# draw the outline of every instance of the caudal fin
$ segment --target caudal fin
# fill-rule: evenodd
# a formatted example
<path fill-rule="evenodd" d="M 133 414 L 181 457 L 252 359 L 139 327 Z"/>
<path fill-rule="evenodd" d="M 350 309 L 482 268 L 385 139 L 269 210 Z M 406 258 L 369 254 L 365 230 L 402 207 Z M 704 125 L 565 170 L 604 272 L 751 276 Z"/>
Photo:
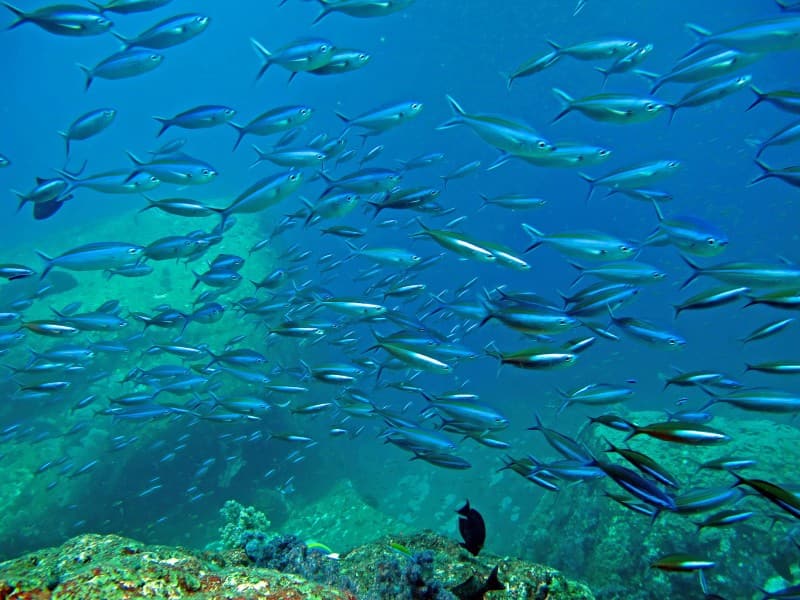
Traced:
<path fill-rule="evenodd" d="M 90 87 L 94 77 L 93 70 L 79 63 L 76 65 L 83 71 L 86 78 L 85 85 L 85 91 L 88 91 L 89 87 Z"/>
<path fill-rule="evenodd" d="M 762 173 L 750 181 L 747 185 L 753 185 L 773 176 L 773 170 L 763 162 L 760 158 L 756 158 L 754 161 L 757 166 L 762 170 Z"/>
<path fill-rule="evenodd" d="M 154 116 L 153 118 L 158 121 L 161 125 L 160 129 L 156 136 L 156 137 L 160 137 L 167 129 L 173 125 L 172 119 Z"/>
<path fill-rule="evenodd" d="M 259 57 L 262 61 L 262 64 L 256 77 L 256 80 L 259 80 L 267 70 L 272 63 L 272 55 L 266 48 L 253 38 L 251 38 L 250 41 Z"/>
<path fill-rule="evenodd" d="M 452 118 L 436 127 L 436 130 L 441 130 L 450 128 L 462 124 L 465 114 L 466 114 L 464 110 L 452 96 L 446 94 L 446 99 L 453 114 Z"/>
<path fill-rule="evenodd" d="M 523 230 L 531 237 L 531 243 L 525 251 L 526 253 L 542 244 L 544 234 L 532 226 L 524 222 L 522 225 Z"/>
<path fill-rule="evenodd" d="M 40 275 L 40 279 L 43 279 L 47 274 L 54 266 L 54 259 L 50 257 L 44 253 L 38 250 L 35 250 L 36 254 L 45 262 L 45 266 Z"/>
<path fill-rule="evenodd" d="M 232 127 L 237 131 L 238 136 L 233 147 L 232 151 L 236 150 L 247 133 L 246 127 L 238 125 L 235 123 L 229 121 L 228 124 Z"/>
<path fill-rule="evenodd" d="M 568 94 L 562 90 L 558 88 L 553 88 L 552 91 L 563 105 L 563 109 L 550 123 L 554 123 L 558 121 L 562 118 L 567 114 L 572 111 L 574 99 Z"/>
<path fill-rule="evenodd" d="M 588 202 L 592 195 L 596 186 L 596 179 L 589 176 L 579 171 L 578 176 L 585 180 L 589 185 L 589 189 L 587 194 L 586 201 Z"/>
<path fill-rule="evenodd" d="M 17 8 L 6 2 L 3 2 L 3 5 L 11 11 L 18 19 L 10 25 L 7 29 L 9 30 L 17 27 L 24 23 L 29 22 L 30 20 L 27 14 L 23 11 Z"/>
<path fill-rule="evenodd" d="M 744 112 L 751 110 L 762 102 L 766 100 L 767 94 L 759 89 L 755 85 L 751 85 L 750 88 L 756 96 L 756 99 L 748 107 Z"/>
<path fill-rule="evenodd" d="M 684 255 L 680 254 L 683 261 L 692 269 L 692 273 L 684 282 L 679 289 L 682 289 L 689 285 L 693 281 L 699 276 L 703 273 L 703 269 L 693 262 Z"/>

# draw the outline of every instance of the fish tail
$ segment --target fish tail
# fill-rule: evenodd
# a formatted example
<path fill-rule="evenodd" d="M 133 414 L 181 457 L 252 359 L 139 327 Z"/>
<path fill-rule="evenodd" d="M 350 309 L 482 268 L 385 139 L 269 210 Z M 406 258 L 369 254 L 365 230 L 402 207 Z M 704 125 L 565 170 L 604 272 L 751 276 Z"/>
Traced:
<path fill-rule="evenodd" d="M 572 106 L 574 99 L 568 94 L 564 91 L 558 88 L 552 88 L 553 93 L 554 93 L 558 100 L 562 103 L 563 107 L 562 111 L 550 122 L 554 123 L 562 118 L 572 110 Z"/>
<path fill-rule="evenodd" d="M 587 194 L 586 201 L 588 202 L 592 195 L 594 191 L 596 184 L 596 178 L 593 178 L 579 171 L 578 176 L 585 180 L 589 185 L 589 189 Z"/>
<path fill-rule="evenodd" d="M 30 20 L 27 14 L 22 10 L 17 8 L 6 2 L 3 2 L 3 5 L 11 11 L 18 19 L 14 22 L 7 28 L 8 30 L 13 29 Z"/>
<path fill-rule="evenodd" d="M 679 107 L 676 105 L 672 104 L 668 104 L 666 105 L 670 112 L 669 114 L 668 125 L 671 125 L 673 121 L 675 115 Z"/>
<path fill-rule="evenodd" d="M 54 260 L 53 258 L 38 250 L 35 250 L 36 254 L 46 263 L 44 268 L 40 276 L 40 279 L 43 279 L 47 274 L 54 266 Z"/>
<path fill-rule="evenodd" d="M 253 38 L 251 38 L 250 41 L 262 61 L 262 64 L 255 80 L 259 80 L 267 70 L 272 63 L 272 55 L 266 48 Z"/>
<path fill-rule="evenodd" d="M 747 186 L 753 185 L 764 180 L 773 176 L 773 170 L 763 162 L 760 158 L 756 158 L 754 162 L 762 171 L 762 173 L 750 181 Z"/>
<path fill-rule="evenodd" d="M 562 47 L 558 44 L 552 40 L 548 39 L 547 38 L 546 43 L 557 53 L 561 53 L 562 49 Z"/>
<path fill-rule="evenodd" d="M 228 122 L 229 125 L 234 128 L 237 132 L 238 136 L 233 147 L 232 151 L 235 151 L 237 149 L 247 132 L 244 126 L 241 126 L 237 124 L 232 122 Z"/>
<path fill-rule="evenodd" d="M 683 309 L 684 308 L 679 305 L 672 305 L 674 312 L 673 319 L 676 320 L 679 316 Z M 669 383 L 665 383 L 665 389 L 668 384 Z"/>
<path fill-rule="evenodd" d="M 101 13 L 101 14 L 105 14 L 106 10 L 106 6 L 101 3 L 94 0 L 88 0 L 89 5 L 90 4 L 97 9 L 97 11 Z"/>
<path fill-rule="evenodd" d="M 560 416 L 563 411 L 572 403 L 571 399 L 562 391 L 558 389 L 558 393 L 563 396 L 564 396 L 564 400 L 557 410 L 556 417 Z"/>
<path fill-rule="evenodd" d="M 680 289 L 682 289 L 686 287 L 700 275 L 702 274 L 702 268 L 693 262 L 683 254 L 680 255 L 682 259 L 692 270 L 692 274 L 685 280 Z"/>
<path fill-rule="evenodd" d="M 603 79 L 601 85 L 601 89 L 604 89 L 608 79 L 609 75 L 609 70 L 601 67 L 595 67 L 595 70 L 603 75 Z"/>
<path fill-rule="evenodd" d="M 58 131 L 57 133 L 65 139 L 66 151 L 66 155 L 67 159 L 69 157 L 70 149 L 70 138 L 68 133 L 63 131 Z"/>
<path fill-rule="evenodd" d="M 128 50 L 131 44 L 131 40 L 125 37 L 117 31 L 110 31 L 114 37 L 120 41 L 123 45 L 123 50 Z"/>
<path fill-rule="evenodd" d="M 584 276 L 584 267 L 576 262 L 567 261 L 569 265 L 578 270 L 579 272 L 577 276 L 573 281 L 570 286 L 571 287 L 575 286 Z"/>
<path fill-rule="evenodd" d="M 13 189 L 10 191 L 19 198 L 19 203 L 17 209 L 18 213 L 24 205 L 30 201 L 23 193 Z"/>
<path fill-rule="evenodd" d="M 158 121 L 161 125 L 160 129 L 156 136 L 156 137 L 160 137 L 169 127 L 173 125 L 173 123 L 170 118 L 165 118 L 154 116 L 153 118 Z"/>
<path fill-rule="evenodd" d="M 756 98 L 746 110 L 745 112 L 750 110 L 758 105 L 766 99 L 766 94 L 754 85 L 750 85 L 750 88 L 756 96 Z"/>
<path fill-rule="evenodd" d="M 510 90 L 515 79 L 515 75 L 504 72 L 500 72 L 499 75 L 506 81 L 507 89 L 508 90 Z"/>
<path fill-rule="evenodd" d="M 193 270 L 192 271 L 191 271 L 193 275 L 194 275 L 195 279 L 194 283 L 191 289 L 193 290 L 198 286 L 201 281 L 201 277 L 198 273 Z M 207 352 L 211 352 L 209 351 L 207 350 Z"/>
<path fill-rule="evenodd" d="M 88 91 L 89 87 L 90 87 L 94 77 L 92 69 L 81 64 L 77 62 L 77 66 L 84 72 L 86 78 L 85 85 L 85 91 Z"/>
<path fill-rule="evenodd" d="M 523 230 L 532 238 L 532 243 L 526 248 L 525 253 L 526 253 L 542 244 L 544 234 L 532 226 L 524 222 L 522 225 Z"/>
<path fill-rule="evenodd" d="M 315 18 L 312 22 L 312 25 L 315 25 L 325 17 L 331 13 L 332 11 L 330 7 L 324 7 L 321 11 Z"/>
<path fill-rule="evenodd" d="M 138 211 L 140 213 L 152 209 L 156 207 L 156 202 L 151 198 L 144 194 L 142 194 L 142 195 L 148 203 L 148 205 Z"/>
<path fill-rule="evenodd" d="M 340 119 L 347 125 L 349 125 L 351 121 L 351 120 L 340 112 L 338 111 L 334 111 L 334 114 Z"/>
<path fill-rule="evenodd" d="M 446 94 L 446 99 L 453 114 L 452 118 L 436 127 L 436 130 L 442 130 L 457 126 L 463 123 L 464 114 L 466 114 L 464 110 L 452 96 Z"/>

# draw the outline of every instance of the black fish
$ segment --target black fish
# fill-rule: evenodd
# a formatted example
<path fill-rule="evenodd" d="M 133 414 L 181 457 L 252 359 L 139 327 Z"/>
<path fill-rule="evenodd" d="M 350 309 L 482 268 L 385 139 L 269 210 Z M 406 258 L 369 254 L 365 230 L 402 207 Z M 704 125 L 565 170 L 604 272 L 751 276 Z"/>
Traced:
<path fill-rule="evenodd" d="M 460 533 L 464 541 L 460 546 L 464 548 L 474 556 L 478 555 L 484 544 L 486 535 L 485 523 L 480 513 L 476 510 L 471 508 L 467 498 L 465 505 L 456 512 L 460 515 L 458 524 Z"/>
<path fill-rule="evenodd" d="M 504 584 L 500 582 L 497 575 L 499 566 L 495 566 L 486 581 L 482 583 L 478 580 L 474 574 L 460 584 L 450 590 L 459 600 L 483 600 L 486 593 L 490 591 L 505 590 Z"/>

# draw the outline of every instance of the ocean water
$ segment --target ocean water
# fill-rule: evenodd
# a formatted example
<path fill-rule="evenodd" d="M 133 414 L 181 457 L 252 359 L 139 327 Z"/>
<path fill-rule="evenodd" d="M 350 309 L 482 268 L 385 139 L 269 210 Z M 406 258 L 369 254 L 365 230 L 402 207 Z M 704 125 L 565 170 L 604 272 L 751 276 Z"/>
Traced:
<path fill-rule="evenodd" d="M 590 0 L 577 15 L 571 2 L 477 1 L 458 3 L 419 0 L 397 14 L 364 20 L 334 13 L 313 26 L 318 2 L 175 2 L 150 13 L 111 16 L 115 31 L 129 37 L 165 17 L 191 11 L 211 17 L 209 29 L 187 43 L 163 50 L 164 63 L 150 74 L 114 81 L 96 79 L 87 92 L 78 63 L 91 66 L 120 47 L 112 36 L 56 37 L 28 23 L 0 35 L 4 82 L 0 150 L 12 163 L 0 171 L 0 187 L 27 192 L 37 177 L 53 177 L 57 168 L 89 173 L 132 168 L 126 150 L 142 157 L 165 141 L 185 136 L 184 152 L 211 163 L 219 174 L 211 184 L 182 188 L 164 183 L 147 194 L 153 198 L 187 197 L 221 208 L 259 178 L 286 170 L 265 162 L 254 166 L 253 142 L 266 151 L 280 138 L 248 136 L 234 153 L 235 132 L 228 125 L 196 130 L 171 129 L 158 139 L 155 115 L 168 117 L 200 104 L 220 104 L 235 108 L 237 124 L 277 106 L 303 104 L 315 110 L 294 146 L 326 133 L 332 140 L 344 129 L 334 110 L 353 117 L 387 103 L 414 101 L 425 105 L 419 116 L 362 143 L 354 128 L 344 138 L 359 157 L 379 143 L 386 148 L 369 166 L 399 170 L 401 161 L 433 151 L 445 154 L 442 163 L 403 174 L 402 187 L 438 187 L 444 215 L 384 209 L 375 219 L 365 201 L 350 214 L 303 227 L 304 218 L 249 257 L 248 248 L 268 235 L 283 216 L 305 210 L 301 197 L 314 202 L 324 188 L 311 168 L 301 189 L 267 211 L 238 215 L 222 241 L 197 262 L 153 261 L 154 273 L 141 279 L 105 278 L 101 272 L 70 272 L 71 283 L 38 298 L 39 275 L 0 286 L 1 311 L 22 297 L 32 299 L 21 320 L 45 319 L 75 300 L 85 312 L 116 299 L 129 325 L 119 332 L 83 332 L 65 342 L 84 346 L 103 340 L 125 340 L 128 353 L 99 352 L 82 370 L 56 369 L 53 375 L 13 373 L 0 383 L 0 460 L 9 489 L 0 497 L 10 518 L 0 534 L 1 559 L 87 531 L 112 532 L 154 542 L 202 546 L 216 539 L 219 509 L 228 498 L 255 505 L 262 501 L 287 518 L 318 500 L 340 481 L 347 480 L 374 506 L 413 528 L 434 528 L 457 535 L 453 512 L 467 496 L 491 524 L 486 548 L 499 554 L 517 551 L 521 524 L 546 493 L 513 474 L 496 475 L 504 454 L 555 457 L 539 433 L 527 430 L 539 415 L 544 423 L 570 435 L 608 407 L 570 407 L 558 416 L 558 388 L 572 390 L 594 382 L 629 383 L 636 395 L 619 411 L 659 411 L 702 406 L 708 398 L 699 389 L 663 388 L 662 376 L 678 369 L 720 371 L 750 386 L 769 386 L 800 394 L 793 377 L 742 372 L 746 361 L 797 360 L 794 325 L 774 338 L 744 346 L 737 340 L 767 321 L 793 317 L 792 312 L 742 302 L 673 316 L 672 306 L 712 284 L 706 276 L 680 290 L 691 271 L 672 246 L 646 246 L 637 257 L 666 273 L 662 281 L 642 285 L 636 300 L 616 312 L 675 330 L 687 341 L 678 351 L 621 336 L 619 342 L 600 338 L 568 368 L 529 370 L 500 365 L 483 351 L 490 342 L 506 353 L 537 345 L 560 349 L 567 340 L 597 335 L 584 326 L 539 343 L 493 320 L 483 326 L 442 312 L 420 322 L 475 352 L 478 357 L 456 361 L 448 375 L 399 369 L 363 373 L 352 386 L 367 392 L 373 403 L 432 429 L 437 420 L 423 420 L 424 398 L 384 384 L 403 381 L 434 394 L 457 390 L 473 393 L 508 417 L 508 427 L 492 436 L 512 444 L 507 451 L 489 448 L 447 433 L 471 468 L 458 471 L 429 465 L 383 440 L 384 417 L 352 418 L 335 406 L 346 387 L 310 380 L 301 365 L 388 359 L 384 350 L 373 350 L 373 329 L 384 335 L 401 328 L 384 320 L 366 322 L 312 306 L 304 291 L 381 303 L 413 320 L 431 312 L 431 293 L 450 300 L 455 290 L 476 279 L 462 299 L 478 302 L 483 290 L 532 291 L 560 305 L 559 295 L 597 280 L 588 275 L 572 289 L 577 272 L 561 254 L 546 244 L 524 255 L 531 268 L 524 272 L 462 258 L 429 240 L 410 237 L 424 225 L 442 229 L 461 217 L 454 230 L 522 252 L 531 241 L 520 225 L 525 222 L 547 233 L 592 229 L 642 242 L 659 224 L 652 204 L 597 189 L 590 200 L 579 170 L 593 177 L 651 160 L 680 160 L 681 170 L 655 185 L 675 198 L 660 205 L 664 214 L 697 216 L 722 229 L 730 240 L 722 255 L 696 262 L 798 260 L 797 190 L 775 179 L 748 186 L 759 173 L 753 145 L 794 119 L 767 103 L 745 112 L 755 97 L 747 88 L 708 106 L 681 108 L 670 125 L 667 113 L 645 123 L 622 125 L 592 121 L 576 111 L 551 124 L 561 107 L 552 87 L 578 98 L 601 92 L 602 77 L 593 68 L 610 62 L 565 59 L 508 87 L 502 74 L 549 49 L 546 39 L 565 45 L 618 35 L 654 45 L 641 69 L 665 74 L 692 44 L 688 21 L 715 30 L 781 14 L 771 1 L 644 3 Z M 152 344 L 174 341 L 180 329 L 143 328 L 131 313 L 153 314 L 159 304 L 189 313 L 204 284 L 192 290 L 193 276 L 221 251 L 243 256 L 245 280 L 260 280 L 277 267 L 293 271 L 273 300 L 286 306 L 265 318 L 241 315 L 235 304 L 245 296 L 272 297 L 246 281 L 217 299 L 227 310 L 218 324 L 190 323 L 180 342 L 221 352 L 232 337 L 246 336 L 237 347 L 255 350 L 270 360 L 258 370 L 278 383 L 308 386 L 302 397 L 269 395 L 224 373 L 211 376 L 210 387 L 194 395 L 159 394 L 156 401 L 189 410 L 156 420 L 124 420 L 101 414 L 112 398 L 147 388 L 119 383 L 132 368 L 182 363 L 174 356 L 144 354 Z M 82 189 L 52 217 L 38 222 L 10 191 L 0 207 L 0 263 L 21 263 L 42 271 L 35 249 L 52 256 L 90 242 L 121 241 L 144 245 L 164 236 L 213 229 L 219 217 L 192 219 L 140 211 L 147 204 L 139 194 L 113 195 Z M 542 168 L 516 160 L 487 172 L 499 152 L 463 126 L 439 131 L 435 127 L 452 117 L 445 95 L 455 98 L 470 113 L 491 113 L 527 123 L 552 142 L 580 142 L 612 149 L 612 157 L 602 165 L 573 168 Z M 248 39 L 254 38 L 271 50 L 312 35 L 371 54 L 370 63 L 355 72 L 323 77 L 301 73 L 288 84 L 288 71 L 275 64 L 256 82 L 259 62 Z M 320 232 L 332 224 L 362 227 L 368 233 L 354 243 L 409 249 L 423 257 L 445 254 L 427 270 L 408 270 L 408 282 L 427 285 L 417 298 L 387 297 L 371 283 L 403 270 L 388 265 L 363 282 L 370 260 L 355 256 L 328 271 L 318 258 L 346 259 L 351 252 L 342 240 Z M 798 51 L 770 53 L 741 71 L 763 90 L 797 89 Z M 248 394 L 262 397 L 273 406 L 257 420 L 213 422 L 209 388 L 219 397 Z M 73 141 L 68 162 L 58 131 L 89 109 L 116 108 L 118 117 L 106 131 L 87 141 Z M 0 362 L 18 370 L 30 364 L 30 349 L 40 351 L 65 341 L 27 333 L 24 342 L 3 352 Z M 286 317 L 330 326 L 318 340 L 296 340 L 267 334 Z M 481 205 L 480 197 L 512 193 L 541 197 L 547 204 L 527 212 Z M 646 79 L 628 73 L 611 76 L 603 92 L 647 95 Z M 761 157 L 772 167 L 797 165 L 797 147 L 778 145 Z M 68 390 L 33 398 L 18 388 L 68 380 Z M 440 176 L 477 159 L 482 168 L 443 187 Z M 675 103 L 692 84 L 667 83 L 655 96 Z M 335 178 L 357 169 L 357 159 L 337 166 L 334 158 L 324 168 Z M 302 415 L 290 411 L 313 401 L 334 403 L 318 414 Z M 269 439 L 271 432 L 308 436 L 314 445 Z M 784 473 L 758 473 L 770 481 L 789 482 L 797 475 L 788 466 Z M 358 340 L 349 347 L 332 343 L 347 332 Z M 89 393 L 98 398 L 86 408 L 73 409 Z M 564 488 L 559 494 L 583 494 L 581 484 Z M 714 406 L 735 420 L 746 413 Z M 590 321 L 606 328 L 608 317 L 601 313 Z M 553 532 L 553 545 L 575 543 Z M 47 460 L 60 463 L 34 475 Z M 693 552 L 695 540 L 687 538 L 683 551 Z M 766 418 L 789 423 L 790 414 Z M 76 471 L 96 459 L 86 474 Z"/>

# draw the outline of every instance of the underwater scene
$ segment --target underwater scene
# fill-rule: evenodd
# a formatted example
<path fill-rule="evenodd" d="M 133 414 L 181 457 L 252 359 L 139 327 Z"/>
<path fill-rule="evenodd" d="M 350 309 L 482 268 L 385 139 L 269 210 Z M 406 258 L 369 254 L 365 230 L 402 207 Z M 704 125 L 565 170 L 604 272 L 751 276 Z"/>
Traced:
<path fill-rule="evenodd" d="M 754 599 L 800 597 L 800 323 L 800 1 L 639 2 L 575 0 L 104 0 L 59 4 L 3 2 L 0 178 L 0 362 L 0 598 L 440 598 Z"/>

